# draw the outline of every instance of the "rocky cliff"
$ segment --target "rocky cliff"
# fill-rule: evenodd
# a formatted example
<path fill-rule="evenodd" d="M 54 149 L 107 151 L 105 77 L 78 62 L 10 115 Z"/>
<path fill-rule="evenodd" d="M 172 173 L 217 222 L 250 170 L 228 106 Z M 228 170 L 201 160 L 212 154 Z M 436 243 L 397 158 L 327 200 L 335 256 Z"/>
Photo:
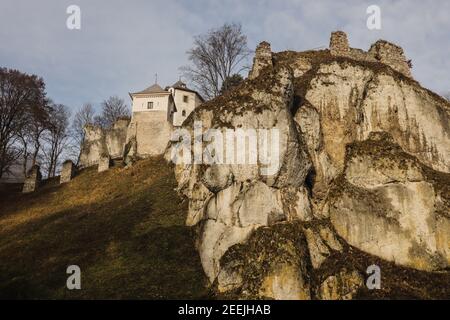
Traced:
<path fill-rule="evenodd" d="M 235 90 L 206 103 L 194 111 L 183 126 L 192 138 L 183 142 L 193 145 L 203 135 L 195 129 L 216 129 L 226 135 L 227 130 L 249 129 L 258 132 L 276 129 L 279 136 L 277 145 L 278 165 L 272 174 L 264 174 L 264 165 L 260 160 L 251 164 L 209 162 L 176 164 L 175 169 L 179 192 L 190 200 L 187 225 L 197 226 L 197 245 L 203 267 L 211 285 L 221 294 L 252 298 L 299 299 L 346 299 L 364 297 L 449 297 L 450 291 L 450 104 L 412 79 L 408 64 L 401 47 L 380 40 L 367 52 L 349 47 L 344 33 L 333 33 L 329 50 L 272 53 L 266 41 L 257 48 L 253 66 L 248 79 Z M 373 294 L 366 286 L 366 268 L 373 264 L 381 268 L 381 289 Z M 248 157 L 260 150 L 247 148 L 244 154 Z M 180 142 L 174 141 L 167 157 Z"/>

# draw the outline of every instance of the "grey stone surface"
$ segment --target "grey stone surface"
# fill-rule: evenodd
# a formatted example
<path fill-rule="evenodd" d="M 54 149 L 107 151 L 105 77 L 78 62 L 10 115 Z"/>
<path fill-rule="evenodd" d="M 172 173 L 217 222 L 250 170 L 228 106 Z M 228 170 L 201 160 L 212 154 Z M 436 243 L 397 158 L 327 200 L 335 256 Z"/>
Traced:
<path fill-rule="evenodd" d="M 60 184 L 69 182 L 75 175 L 76 171 L 76 167 L 74 163 L 70 160 L 66 160 L 63 164 L 60 176 Z"/>
<path fill-rule="evenodd" d="M 23 187 L 23 193 L 28 193 L 36 191 L 39 187 L 41 183 L 42 177 L 40 170 L 40 168 L 38 165 L 34 165 L 29 171 L 25 180 Z"/>
<path fill-rule="evenodd" d="M 101 157 L 100 157 L 98 165 L 98 172 L 100 172 L 107 171 L 110 167 L 111 160 L 109 156 L 103 156 Z"/>

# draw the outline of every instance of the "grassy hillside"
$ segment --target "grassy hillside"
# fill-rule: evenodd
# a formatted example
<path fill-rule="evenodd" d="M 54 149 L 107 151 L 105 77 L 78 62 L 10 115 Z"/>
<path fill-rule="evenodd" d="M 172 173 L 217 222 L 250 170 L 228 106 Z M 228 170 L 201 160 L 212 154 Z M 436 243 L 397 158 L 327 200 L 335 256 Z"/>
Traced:
<path fill-rule="evenodd" d="M 61 298 L 66 299 L 83 298 L 135 298 L 140 299 L 205 298 L 208 294 L 205 288 L 205 279 L 193 241 L 193 231 L 184 225 L 187 206 L 174 192 L 175 182 L 172 172 L 161 157 L 141 161 L 131 168 L 115 168 L 98 174 L 95 167 L 83 170 L 72 182 L 60 186 L 57 181 L 48 181 L 38 192 L 25 195 L 15 192 L 7 193 L 1 190 L 0 203 L 0 298 Z M 66 267 L 74 264 L 81 267 L 81 290 L 66 290 Z"/>

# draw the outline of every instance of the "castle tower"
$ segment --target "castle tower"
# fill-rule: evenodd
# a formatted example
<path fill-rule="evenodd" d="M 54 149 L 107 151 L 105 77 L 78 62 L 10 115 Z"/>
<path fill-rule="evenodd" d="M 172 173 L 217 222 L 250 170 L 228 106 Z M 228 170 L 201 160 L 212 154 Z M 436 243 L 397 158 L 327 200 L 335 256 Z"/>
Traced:
<path fill-rule="evenodd" d="M 253 60 L 253 65 L 248 77 L 249 79 L 253 79 L 259 76 L 260 73 L 262 69 L 268 66 L 272 66 L 273 65 L 271 47 L 269 43 L 265 41 L 262 41 L 257 47 L 255 51 L 255 56 Z"/>
<path fill-rule="evenodd" d="M 337 32 L 332 32 L 330 39 L 330 46 L 329 44 L 330 51 L 332 55 L 340 56 L 344 56 L 348 54 L 350 50 L 348 39 L 346 33 L 342 31 L 335 31 Z"/>

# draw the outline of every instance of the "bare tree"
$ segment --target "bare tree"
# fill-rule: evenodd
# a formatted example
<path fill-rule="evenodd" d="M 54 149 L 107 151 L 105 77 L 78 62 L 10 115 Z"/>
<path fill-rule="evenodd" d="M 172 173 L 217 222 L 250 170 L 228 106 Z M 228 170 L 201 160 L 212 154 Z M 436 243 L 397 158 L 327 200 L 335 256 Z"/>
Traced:
<path fill-rule="evenodd" d="M 7 172 L 10 165 L 17 160 L 21 153 L 17 145 L 20 133 L 27 124 L 31 121 L 30 115 L 34 113 L 32 111 L 34 107 L 37 113 L 46 105 L 45 100 L 45 85 L 42 79 L 34 75 L 25 74 L 15 70 L 4 68 L 0 68 L 0 178 L 3 173 Z"/>
<path fill-rule="evenodd" d="M 25 176 L 27 173 L 27 166 L 30 159 L 33 167 L 37 162 L 38 157 L 42 144 L 42 136 L 45 131 L 49 129 L 49 124 L 50 100 L 46 100 L 44 106 L 33 106 L 29 112 L 28 120 L 18 133 L 18 136 L 22 146 L 23 170 Z"/>
<path fill-rule="evenodd" d="M 194 47 L 187 52 L 190 61 L 193 65 L 181 67 L 184 76 L 190 80 L 196 88 L 205 98 L 210 99 L 220 95 L 223 83 L 234 73 L 238 74 L 247 68 L 243 63 L 250 53 L 247 44 L 247 38 L 242 32 L 241 24 L 224 24 L 221 28 L 211 30 L 204 35 L 199 35 L 194 38 Z M 225 83 L 224 91 L 228 90 Z"/>
<path fill-rule="evenodd" d="M 95 111 L 90 103 L 86 103 L 77 111 L 74 117 L 72 125 L 72 132 L 74 140 L 75 148 L 76 146 L 77 159 L 76 163 L 78 164 L 80 159 L 81 151 L 82 146 L 85 140 L 85 126 L 89 124 L 93 124 L 95 116 Z"/>
<path fill-rule="evenodd" d="M 125 104 L 124 100 L 116 96 L 112 96 L 102 102 L 102 113 L 100 116 L 96 116 L 94 119 L 95 124 L 102 126 L 100 127 L 108 128 L 112 127 L 116 120 L 122 117 L 130 117 L 130 112 L 129 107 Z"/>
<path fill-rule="evenodd" d="M 43 151 L 45 163 L 45 167 L 47 172 L 48 178 L 56 176 L 56 171 L 63 152 L 67 150 L 70 146 L 71 141 L 70 140 L 69 121 L 70 113 L 67 107 L 61 104 L 52 105 L 49 117 L 49 129 L 44 136 L 45 144 Z"/>

